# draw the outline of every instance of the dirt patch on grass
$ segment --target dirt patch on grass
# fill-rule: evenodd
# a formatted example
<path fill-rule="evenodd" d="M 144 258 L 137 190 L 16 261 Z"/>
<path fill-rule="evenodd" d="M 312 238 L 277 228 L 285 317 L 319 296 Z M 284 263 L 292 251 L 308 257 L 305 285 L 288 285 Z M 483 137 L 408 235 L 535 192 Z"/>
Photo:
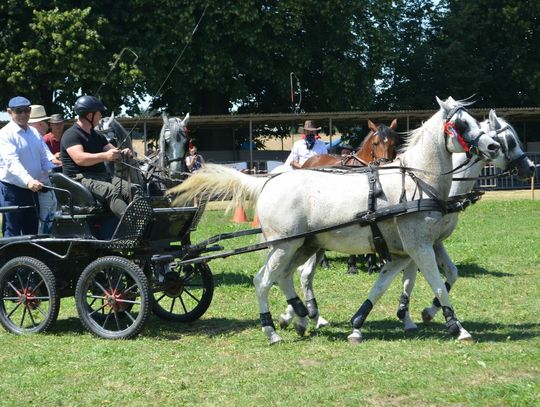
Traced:
<path fill-rule="evenodd" d="M 529 200 L 533 199 L 533 193 L 529 190 L 497 190 L 495 191 L 486 191 L 486 192 L 482 199 L 485 200 Z M 538 191 L 534 191 L 534 200 L 540 200 L 540 191 L 536 190 Z"/>

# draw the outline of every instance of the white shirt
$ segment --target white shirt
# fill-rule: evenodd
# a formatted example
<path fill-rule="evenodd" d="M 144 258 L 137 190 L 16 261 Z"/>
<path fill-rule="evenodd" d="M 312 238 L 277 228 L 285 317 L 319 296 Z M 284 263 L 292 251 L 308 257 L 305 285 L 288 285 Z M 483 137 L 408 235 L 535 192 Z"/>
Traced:
<path fill-rule="evenodd" d="M 302 139 L 295 142 L 292 149 L 291 153 L 292 157 L 292 161 L 298 162 L 301 166 L 308 159 L 313 156 L 321 154 L 328 154 L 328 150 L 324 142 L 318 139 L 316 139 L 312 149 L 310 150 L 307 148 L 305 140 Z"/>
<path fill-rule="evenodd" d="M 44 147 L 44 143 L 38 131 L 29 125 L 25 130 L 11 120 L 7 125 L 0 129 L 0 152 L 2 163 L 0 167 L 0 181 L 12 184 L 23 188 L 27 188 L 27 183 L 33 179 L 38 180 L 42 179 L 44 173 L 48 173 L 54 166 L 49 160 Z"/>

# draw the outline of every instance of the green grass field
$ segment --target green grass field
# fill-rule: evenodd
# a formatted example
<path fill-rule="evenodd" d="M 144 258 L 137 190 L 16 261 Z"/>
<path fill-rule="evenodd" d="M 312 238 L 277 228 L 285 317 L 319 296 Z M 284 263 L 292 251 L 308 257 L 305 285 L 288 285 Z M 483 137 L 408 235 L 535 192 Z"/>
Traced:
<path fill-rule="evenodd" d="M 207 313 L 198 321 L 184 325 L 164 322 L 153 316 L 139 337 L 128 341 L 99 340 L 82 329 L 72 298 L 63 299 L 59 319 L 49 333 L 32 336 L 16 336 L 0 330 L 2 379 L 0 383 L 0 405 L 63 405 L 67 406 L 90 405 L 216 405 L 239 406 L 271 405 L 402 406 L 444 405 L 461 406 L 540 406 L 540 203 L 536 201 L 506 201 L 488 200 L 474 205 L 463 214 L 458 229 L 446 244 L 462 275 L 450 294 L 458 316 L 477 342 L 473 344 L 457 343 L 447 335 L 441 314 L 429 327 L 421 324 L 420 311 L 430 303 L 433 295 L 422 277 L 418 278 L 411 304 L 411 314 L 420 326 L 417 334 L 404 334 L 395 315 L 401 282 L 395 281 L 388 292 L 374 308 L 363 329 L 365 342 L 352 346 L 345 340 L 350 331 L 349 319 L 366 297 L 376 277 L 363 272 L 352 276 L 346 274 L 346 256 L 330 252 L 331 270 L 319 270 L 315 282 L 320 310 L 332 325 L 299 338 L 292 329 L 279 332 L 285 343 L 270 348 L 260 329 L 252 278 L 264 261 L 265 251 L 210 262 L 216 284 L 213 302 Z M 232 224 L 222 211 L 208 211 L 191 239 L 196 242 L 215 234 L 250 227 Z M 275 287 L 271 292 L 271 307 L 275 319 L 284 308 L 285 301 L 280 291 Z M 243 237 L 228 244 L 235 247 L 257 242 L 257 237 Z"/>

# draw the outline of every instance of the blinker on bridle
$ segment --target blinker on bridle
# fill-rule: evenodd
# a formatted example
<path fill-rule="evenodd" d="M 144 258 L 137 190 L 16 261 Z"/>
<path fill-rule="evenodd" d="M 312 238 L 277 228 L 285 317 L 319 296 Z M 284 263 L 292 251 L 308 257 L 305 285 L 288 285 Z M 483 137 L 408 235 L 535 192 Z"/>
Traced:
<path fill-rule="evenodd" d="M 450 119 L 456 114 L 462 110 L 468 113 L 467 109 L 463 106 L 459 105 L 454 107 L 446 114 L 444 128 L 444 132 L 446 136 L 456 139 L 463 149 L 469 158 L 472 153 L 479 156 L 484 154 L 478 149 L 478 141 L 483 134 L 484 136 L 484 131 L 480 131 L 479 135 L 473 140 L 469 141 L 465 140 L 462 135 L 458 130 L 456 126 L 455 122 L 450 122 Z"/>

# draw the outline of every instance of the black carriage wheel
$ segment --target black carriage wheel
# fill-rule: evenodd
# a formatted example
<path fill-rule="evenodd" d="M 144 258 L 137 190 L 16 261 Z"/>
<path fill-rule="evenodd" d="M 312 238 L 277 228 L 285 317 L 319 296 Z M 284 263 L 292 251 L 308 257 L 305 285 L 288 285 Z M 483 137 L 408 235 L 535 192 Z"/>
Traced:
<path fill-rule="evenodd" d="M 148 317 L 150 309 L 150 298 L 147 277 L 137 265 L 125 258 L 113 256 L 99 258 L 88 265 L 81 275 L 77 283 L 75 294 L 75 299 L 78 313 L 82 323 L 93 335 L 108 339 L 125 339 L 133 337 L 141 331 Z"/>
<path fill-rule="evenodd" d="M 60 299 L 57 293 L 55 277 L 49 268 L 42 262 L 34 258 L 26 256 L 21 256 L 8 261 L 0 270 L 0 322 L 7 331 L 18 334 L 43 332 L 50 328 L 57 319 L 60 305 Z"/>
<path fill-rule="evenodd" d="M 208 265 L 203 263 L 192 265 L 185 265 L 171 271 L 165 275 L 165 280 L 157 289 L 153 294 L 153 312 L 159 317 L 165 320 L 180 322 L 191 322 L 197 320 L 206 312 L 210 305 L 213 297 L 214 285 L 213 277 L 210 269 Z"/>

